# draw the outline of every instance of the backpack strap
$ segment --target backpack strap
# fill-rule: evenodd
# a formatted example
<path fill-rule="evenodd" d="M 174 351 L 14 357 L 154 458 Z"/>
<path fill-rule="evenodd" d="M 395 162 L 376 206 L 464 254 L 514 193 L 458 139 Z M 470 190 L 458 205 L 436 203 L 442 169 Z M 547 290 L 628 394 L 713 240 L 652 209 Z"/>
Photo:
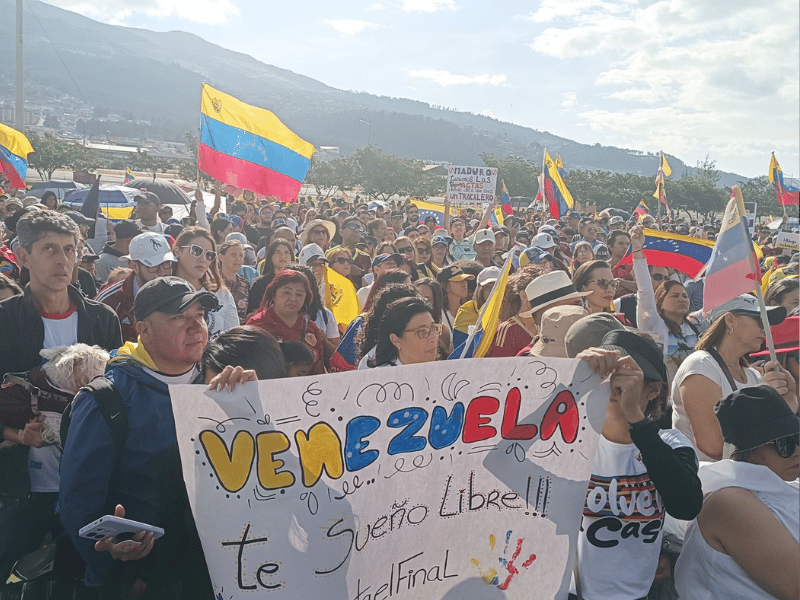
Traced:
<path fill-rule="evenodd" d="M 128 430 L 127 414 L 121 397 L 112 382 L 102 376 L 98 376 L 82 389 L 90 392 L 94 398 L 98 408 L 105 421 L 110 428 L 116 442 L 117 456 L 121 456 L 127 440 Z M 62 415 L 61 430 L 61 436 L 62 444 L 65 444 L 71 419 L 72 402 Z"/>
<path fill-rule="evenodd" d="M 720 367 L 728 382 L 731 387 L 732 391 L 736 391 L 738 388 L 737 384 L 732 375 L 727 365 L 722 358 L 718 352 L 715 348 L 708 348 L 707 352 L 713 357 Z"/>

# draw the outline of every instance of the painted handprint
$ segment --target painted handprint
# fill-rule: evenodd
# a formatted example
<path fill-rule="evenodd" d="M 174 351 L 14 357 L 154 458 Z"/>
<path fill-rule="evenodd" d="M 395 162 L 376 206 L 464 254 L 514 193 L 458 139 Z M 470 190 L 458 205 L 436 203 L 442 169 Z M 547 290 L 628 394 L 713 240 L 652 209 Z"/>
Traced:
<path fill-rule="evenodd" d="M 515 563 L 521 554 L 524 538 L 518 538 L 512 555 L 509 560 L 507 557 L 512 535 L 512 531 L 509 530 L 506 534 L 505 539 L 505 546 L 503 550 L 502 556 L 498 557 L 499 565 L 507 572 L 503 581 L 500 581 L 501 574 L 494 568 L 481 569 L 479 561 L 475 558 L 471 559 L 472 564 L 478 569 L 481 577 L 487 585 L 494 585 L 500 590 L 506 591 L 514 577 L 520 572 Z M 536 554 L 532 554 L 522 563 L 521 568 L 526 570 L 536 559 Z M 491 550 L 495 550 L 497 540 L 495 534 L 490 534 L 489 539 L 489 543 Z"/>

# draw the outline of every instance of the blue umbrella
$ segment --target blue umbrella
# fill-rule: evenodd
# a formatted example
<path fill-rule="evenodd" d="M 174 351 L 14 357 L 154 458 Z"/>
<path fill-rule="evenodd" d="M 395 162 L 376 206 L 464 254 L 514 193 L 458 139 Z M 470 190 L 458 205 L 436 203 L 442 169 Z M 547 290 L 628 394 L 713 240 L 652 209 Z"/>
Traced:
<path fill-rule="evenodd" d="M 137 190 L 123 186 L 111 185 L 107 185 L 99 187 L 99 204 L 104 213 L 111 219 L 124 219 L 129 218 L 136 204 L 134 198 L 141 193 Z M 77 208 L 81 207 L 83 203 L 90 191 L 89 187 L 84 189 L 76 190 L 64 197 L 63 204 Z"/>

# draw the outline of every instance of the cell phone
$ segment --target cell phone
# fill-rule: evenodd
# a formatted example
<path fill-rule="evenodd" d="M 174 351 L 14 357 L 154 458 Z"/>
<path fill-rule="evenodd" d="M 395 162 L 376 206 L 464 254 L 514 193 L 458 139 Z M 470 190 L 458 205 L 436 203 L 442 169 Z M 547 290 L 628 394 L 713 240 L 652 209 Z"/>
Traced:
<path fill-rule="evenodd" d="M 84 538 L 96 540 L 101 540 L 107 537 L 114 537 L 121 541 L 131 539 L 133 535 L 143 530 L 154 534 L 154 539 L 158 539 L 164 535 L 164 530 L 159 527 L 136 521 L 110 515 L 106 515 L 87 525 L 79 530 L 79 536 Z"/>

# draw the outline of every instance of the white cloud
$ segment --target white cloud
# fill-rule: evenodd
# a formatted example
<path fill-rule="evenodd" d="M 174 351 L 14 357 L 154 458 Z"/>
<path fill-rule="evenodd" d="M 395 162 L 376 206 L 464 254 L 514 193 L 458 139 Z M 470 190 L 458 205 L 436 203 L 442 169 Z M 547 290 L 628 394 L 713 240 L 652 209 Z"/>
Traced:
<path fill-rule="evenodd" d="M 534 52 L 563 60 L 580 61 L 591 92 L 598 95 L 594 111 L 571 105 L 565 93 L 562 107 L 576 111 L 595 131 L 604 132 L 608 143 L 643 149 L 662 148 L 683 157 L 711 155 L 736 160 L 784 147 L 797 156 L 799 65 L 798 53 L 786 51 L 800 42 L 796 20 L 797 0 L 777 0 L 765 5 L 742 0 L 712 0 L 700 4 L 692 0 L 660 0 L 641 4 L 627 0 L 611 4 L 598 0 L 576 0 L 562 4 L 556 0 L 544 0 L 541 8 L 528 19 L 543 23 L 557 19 L 558 27 L 546 27 L 529 45 Z"/>
<path fill-rule="evenodd" d="M 231 0 L 105 0 L 101 2 L 88 2 L 84 0 L 48 0 L 48 3 L 113 24 L 128 24 L 128 18 L 138 15 L 160 18 L 175 17 L 198 23 L 211 24 L 223 23 L 228 21 L 233 17 L 238 17 L 240 13 L 238 6 Z"/>
<path fill-rule="evenodd" d="M 562 101 L 560 106 L 563 108 L 569 108 L 578 105 L 577 98 L 577 94 L 574 92 L 566 92 L 562 94 Z"/>
<path fill-rule="evenodd" d="M 378 3 L 374 3 L 369 6 L 368 6 L 366 10 L 371 11 L 380 11 L 385 9 L 385 5 Z"/>
<path fill-rule="evenodd" d="M 368 21 L 348 19 L 324 19 L 323 22 L 332 27 L 343 36 L 352 36 L 366 29 L 379 27 L 379 25 Z"/>
<path fill-rule="evenodd" d="M 417 11 L 431 13 L 437 12 L 439 10 L 452 10 L 456 8 L 455 0 L 404 0 L 403 5 L 403 10 L 408 12 Z"/>
<path fill-rule="evenodd" d="M 497 120 L 497 116 L 493 113 L 491 109 L 485 109 L 478 114 L 489 117 Z"/>
<path fill-rule="evenodd" d="M 480 74 L 471 76 L 455 74 L 445 70 L 426 69 L 408 71 L 409 77 L 427 79 L 442 86 L 474 84 L 484 85 L 499 86 L 504 85 L 507 80 L 507 76 L 503 74 L 492 75 L 486 74 Z"/>

